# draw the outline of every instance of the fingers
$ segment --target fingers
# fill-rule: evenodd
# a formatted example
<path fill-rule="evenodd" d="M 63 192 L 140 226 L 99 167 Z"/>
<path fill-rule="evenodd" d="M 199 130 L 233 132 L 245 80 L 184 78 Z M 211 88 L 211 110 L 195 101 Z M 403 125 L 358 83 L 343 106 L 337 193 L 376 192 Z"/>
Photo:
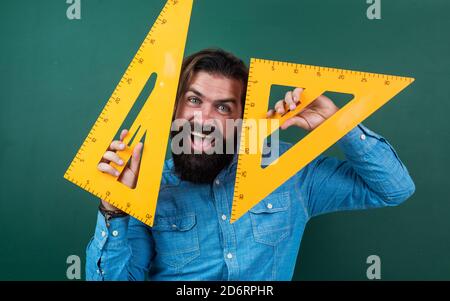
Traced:
<path fill-rule="evenodd" d="M 140 141 L 135 147 L 133 150 L 132 156 L 130 164 L 130 168 L 132 172 L 136 175 L 138 173 L 140 162 L 143 145 L 142 141 L 141 143 Z"/>
<path fill-rule="evenodd" d="M 119 156 L 117 153 L 110 151 L 108 151 L 104 154 L 103 159 L 107 161 L 116 163 L 118 165 L 123 165 L 124 163 L 124 162 Z"/>
<path fill-rule="evenodd" d="M 99 170 L 105 173 L 107 173 L 113 176 L 118 177 L 120 175 L 119 171 L 114 168 L 109 164 L 104 162 L 102 162 L 97 165 L 98 170 Z"/>
<path fill-rule="evenodd" d="M 266 116 L 269 118 L 273 116 L 275 112 L 275 110 L 274 109 L 270 109 L 267 113 Z"/>
<path fill-rule="evenodd" d="M 280 128 L 284 130 L 285 129 L 289 128 L 291 126 L 295 125 L 308 131 L 311 130 L 311 126 L 310 125 L 305 118 L 304 118 L 300 116 L 295 116 L 291 118 L 290 118 L 283 123 Z"/>
<path fill-rule="evenodd" d="M 285 108 L 284 107 L 284 100 L 282 100 L 278 101 L 275 105 L 275 109 L 278 114 L 285 114 L 286 112 Z"/>
<path fill-rule="evenodd" d="M 300 102 L 300 96 L 303 91 L 303 88 L 296 88 L 292 91 L 289 91 L 286 93 L 284 101 L 288 106 L 291 111 L 296 109 L 297 106 Z"/>
<path fill-rule="evenodd" d="M 114 140 L 110 145 L 108 149 L 109 150 L 113 151 L 117 151 L 124 150 L 126 145 L 122 142 L 128 133 L 128 131 L 127 129 L 123 129 L 120 134 L 120 136 L 119 140 Z"/>
<path fill-rule="evenodd" d="M 102 161 L 98 164 L 97 168 L 101 171 L 117 177 L 120 175 L 120 172 L 108 163 L 113 162 L 121 166 L 124 162 L 117 153 L 111 151 L 107 151 L 102 158 Z M 141 142 L 136 145 L 133 152 L 130 164 L 130 168 L 134 174 L 137 174 L 139 167 L 140 160 L 142 148 L 143 148 L 143 144 Z M 115 143 L 112 147 L 116 147 Z M 116 142 L 121 142 L 119 141 L 113 141 Z"/>
<path fill-rule="evenodd" d="M 301 93 L 302 93 L 304 89 L 302 88 L 297 88 L 293 90 L 292 95 L 294 101 L 297 105 L 300 101 L 300 99 Z"/>
<path fill-rule="evenodd" d="M 269 110 L 267 113 L 267 117 L 272 117 L 274 114 L 276 112 L 281 115 L 285 114 L 287 109 L 291 111 L 295 110 L 297 106 L 300 102 L 300 96 L 304 89 L 302 88 L 296 88 L 292 91 L 288 91 L 285 95 L 285 99 L 278 101 L 275 105 L 274 109 Z"/>
<path fill-rule="evenodd" d="M 292 91 L 288 91 L 285 95 L 284 101 L 287 105 L 290 110 L 295 110 L 296 106 L 296 104 L 293 99 L 293 95 Z"/>
<path fill-rule="evenodd" d="M 127 129 L 123 129 L 121 132 L 120 137 L 120 141 L 123 141 L 125 137 L 128 133 L 128 130 Z"/>
<path fill-rule="evenodd" d="M 118 151 L 123 150 L 125 149 L 125 145 L 122 141 L 117 140 L 113 141 L 110 145 L 110 146 L 108 150 L 113 151 Z"/>
<path fill-rule="evenodd" d="M 120 174 L 120 172 L 108 163 L 113 162 L 120 166 L 121 166 L 125 163 L 121 157 L 115 152 L 123 150 L 127 147 L 124 142 L 122 142 L 128 133 L 128 129 L 123 129 L 120 134 L 120 140 L 114 140 L 110 145 L 107 151 L 106 151 L 97 167 L 97 169 L 105 173 L 118 177 Z"/>

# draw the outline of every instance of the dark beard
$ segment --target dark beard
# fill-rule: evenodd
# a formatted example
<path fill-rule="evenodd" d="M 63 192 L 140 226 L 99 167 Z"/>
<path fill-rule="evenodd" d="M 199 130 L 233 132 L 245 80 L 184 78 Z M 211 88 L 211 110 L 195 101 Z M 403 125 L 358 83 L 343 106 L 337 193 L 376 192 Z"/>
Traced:
<path fill-rule="evenodd" d="M 233 154 L 204 154 L 206 153 L 198 154 L 172 154 L 175 170 L 182 180 L 198 183 L 212 183 L 212 182 L 220 172 L 223 169 L 229 164 L 230 164 L 233 158 Z"/>
<path fill-rule="evenodd" d="M 201 184 L 212 183 L 213 181 L 220 172 L 223 169 L 233 161 L 234 154 L 220 153 L 221 154 L 214 153 L 210 154 L 204 153 L 199 154 L 193 153 L 186 153 L 176 154 L 172 152 L 172 156 L 174 164 L 175 173 L 183 180 Z M 233 142 L 236 150 L 237 136 L 237 131 L 235 130 Z M 180 132 L 174 130 L 171 134 L 171 139 Z M 226 145 L 226 140 L 222 135 L 222 146 Z M 194 128 L 194 123 L 190 121 L 191 131 L 192 132 Z"/>

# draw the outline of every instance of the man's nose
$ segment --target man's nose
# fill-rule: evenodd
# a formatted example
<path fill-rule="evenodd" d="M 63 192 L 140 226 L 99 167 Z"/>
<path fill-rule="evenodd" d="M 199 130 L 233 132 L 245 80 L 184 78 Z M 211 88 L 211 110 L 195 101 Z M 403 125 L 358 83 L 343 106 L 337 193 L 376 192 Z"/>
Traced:
<path fill-rule="evenodd" d="M 210 105 L 206 105 L 208 106 L 204 106 L 202 111 L 203 117 L 204 122 L 206 123 L 211 122 L 210 119 L 213 119 L 214 113 L 214 106 Z"/>
<path fill-rule="evenodd" d="M 203 107 L 199 109 L 194 112 L 194 119 L 201 120 L 202 123 L 206 123 L 206 121 L 207 121 L 214 118 L 214 108 L 211 106 L 204 105 L 206 106 L 201 106 Z"/>
<path fill-rule="evenodd" d="M 194 113 L 194 122 L 197 124 L 201 125 L 205 129 L 211 129 L 216 127 L 217 121 L 209 110 L 199 110 Z"/>

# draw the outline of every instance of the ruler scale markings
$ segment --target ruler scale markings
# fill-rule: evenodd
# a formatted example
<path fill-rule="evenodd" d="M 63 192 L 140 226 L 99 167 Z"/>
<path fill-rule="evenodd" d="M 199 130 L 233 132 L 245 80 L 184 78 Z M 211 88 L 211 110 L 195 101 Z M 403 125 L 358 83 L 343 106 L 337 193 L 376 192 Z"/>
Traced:
<path fill-rule="evenodd" d="M 187 33 L 193 0 L 169 0 L 164 7 L 130 63 L 65 173 L 64 177 L 68 180 L 101 198 L 105 195 L 109 203 L 151 226 L 153 222 L 172 113 Z M 265 119 L 265 115 L 271 84 L 305 87 L 301 103 L 297 109 L 282 116 L 274 115 L 281 123 L 296 114 L 323 92 L 332 91 L 352 94 L 356 97 L 325 122 L 305 137 L 280 157 L 277 164 L 271 164 L 262 170 L 260 165 L 261 159 L 261 148 L 257 147 L 257 154 L 250 154 L 246 142 L 250 134 L 250 123 L 242 129 L 231 217 L 230 222 L 234 222 L 248 210 L 345 134 L 411 83 L 415 79 L 396 76 L 317 66 L 251 58 L 248 86 L 244 108 L 244 126 L 247 119 Z M 154 88 L 132 125 L 123 143 L 131 145 L 118 154 L 126 161 L 130 158 L 133 147 L 144 137 L 146 146 L 142 155 L 140 175 L 135 189 L 130 189 L 118 182 L 116 178 L 99 172 L 97 168 L 97 164 L 125 119 L 148 79 L 155 72 L 158 76 Z M 153 103 L 149 100 L 164 99 L 163 103 L 158 105 L 158 110 L 153 110 Z M 270 126 L 266 138 L 277 129 Z M 124 168 L 110 163 L 120 171 Z M 169 67 L 168 60 L 173 64 Z"/>
<path fill-rule="evenodd" d="M 327 91 L 352 94 L 354 98 L 336 113 L 279 157 L 277 163 L 261 169 L 261 148 L 257 146 L 255 155 L 248 153 L 244 147 L 249 138 L 243 126 L 240 143 L 241 147 L 238 159 L 238 169 L 242 171 L 236 173 L 232 210 L 230 222 L 233 223 L 307 164 L 365 119 L 415 80 L 411 78 L 318 66 L 299 64 L 285 64 L 278 62 L 251 58 L 250 64 L 249 85 L 250 89 L 247 90 L 244 117 L 244 126 L 247 119 L 266 120 L 265 114 L 267 110 L 271 85 L 275 84 L 289 86 L 304 87 L 299 106 L 293 111 L 281 116 L 276 112 L 273 118 L 279 119 L 280 125 L 289 118 L 297 114 L 319 95 Z M 290 77 L 287 67 L 291 67 L 301 71 Z M 249 99 L 258 99 L 258 106 L 249 106 Z M 265 138 L 275 131 L 272 128 L 266 132 Z M 258 86 L 253 87 L 253 82 L 258 82 Z M 260 145 L 264 142 L 259 140 Z"/>
<path fill-rule="evenodd" d="M 152 225 L 160 183 L 166 148 L 167 144 L 162 141 L 167 141 L 170 129 L 172 111 L 175 98 L 192 8 L 193 0 L 171 0 L 166 3 L 112 93 L 64 175 L 66 179 L 81 187 L 100 198 L 106 195 L 108 202 L 147 224 Z M 148 79 L 154 72 L 158 75 L 155 85 L 124 140 L 126 146 L 131 136 L 136 135 L 131 145 L 117 154 L 127 162 L 135 145 L 145 136 L 145 146 L 142 154 L 140 174 L 135 189 L 131 189 L 120 183 L 113 177 L 97 170 L 97 165 L 124 121 Z M 110 163 L 121 172 L 123 168 Z M 89 186 L 85 185 L 86 178 L 90 179 Z"/>

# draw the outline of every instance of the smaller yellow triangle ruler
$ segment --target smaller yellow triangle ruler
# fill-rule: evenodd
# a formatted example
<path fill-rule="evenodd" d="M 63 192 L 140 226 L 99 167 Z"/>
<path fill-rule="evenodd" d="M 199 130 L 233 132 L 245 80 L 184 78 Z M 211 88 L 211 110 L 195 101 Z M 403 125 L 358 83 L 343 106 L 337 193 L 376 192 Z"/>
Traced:
<path fill-rule="evenodd" d="M 193 0 L 168 0 L 120 81 L 66 172 L 65 178 L 111 204 L 149 225 L 153 225 L 154 216 L 170 129 L 172 115 L 193 3 Z M 122 125 L 148 80 L 153 73 L 157 74 L 155 86 L 138 115 L 124 140 L 125 145 L 132 144 L 117 154 L 126 162 L 131 158 L 132 150 L 145 134 L 145 138 L 139 175 L 136 187 L 131 189 L 121 183 L 114 177 L 100 172 L 97 167 L 100 160 Z M 110 163 L 121 172 L 124 168 Z"/>
<path fill-rule="evenodd" d="M 231 218 L 229 222 L 233 223 L 254 206 L 351 130 L 415 80 L 411 78 L 362 72 L 258 59 L 251 59 L 249 80 L 245 104 L 236 180 L 235 184 Z M 265 134 L 261 135 L 260 131 L 256 131 L 260 137 L 258 143 L 262 145 L 265 139 L 279 128 L 268 125 L 270 120 L 265 118 L 268 108 L 271 85 L 279 85 L 304 88 L 300 101 L 300 105 L 294 110 L 282 116 L 276 114 L 273 118 L 278 118 L 280 126 L 288 119 L 297 114 L 320 95 L 327 91 L 351 94 L 355 97 L 351 101 L 282 155 L 276 161 L 264 168 L 261 167 L 262 147 L 257 147 L 256 151 L 248 152 L 248 146 L 255 130 L 250 127 L 256 124 L 249 120 L 264 120 L 268 123 L 264 125 Z M 261 127 L 258 121 L 257 126 Z"/>

